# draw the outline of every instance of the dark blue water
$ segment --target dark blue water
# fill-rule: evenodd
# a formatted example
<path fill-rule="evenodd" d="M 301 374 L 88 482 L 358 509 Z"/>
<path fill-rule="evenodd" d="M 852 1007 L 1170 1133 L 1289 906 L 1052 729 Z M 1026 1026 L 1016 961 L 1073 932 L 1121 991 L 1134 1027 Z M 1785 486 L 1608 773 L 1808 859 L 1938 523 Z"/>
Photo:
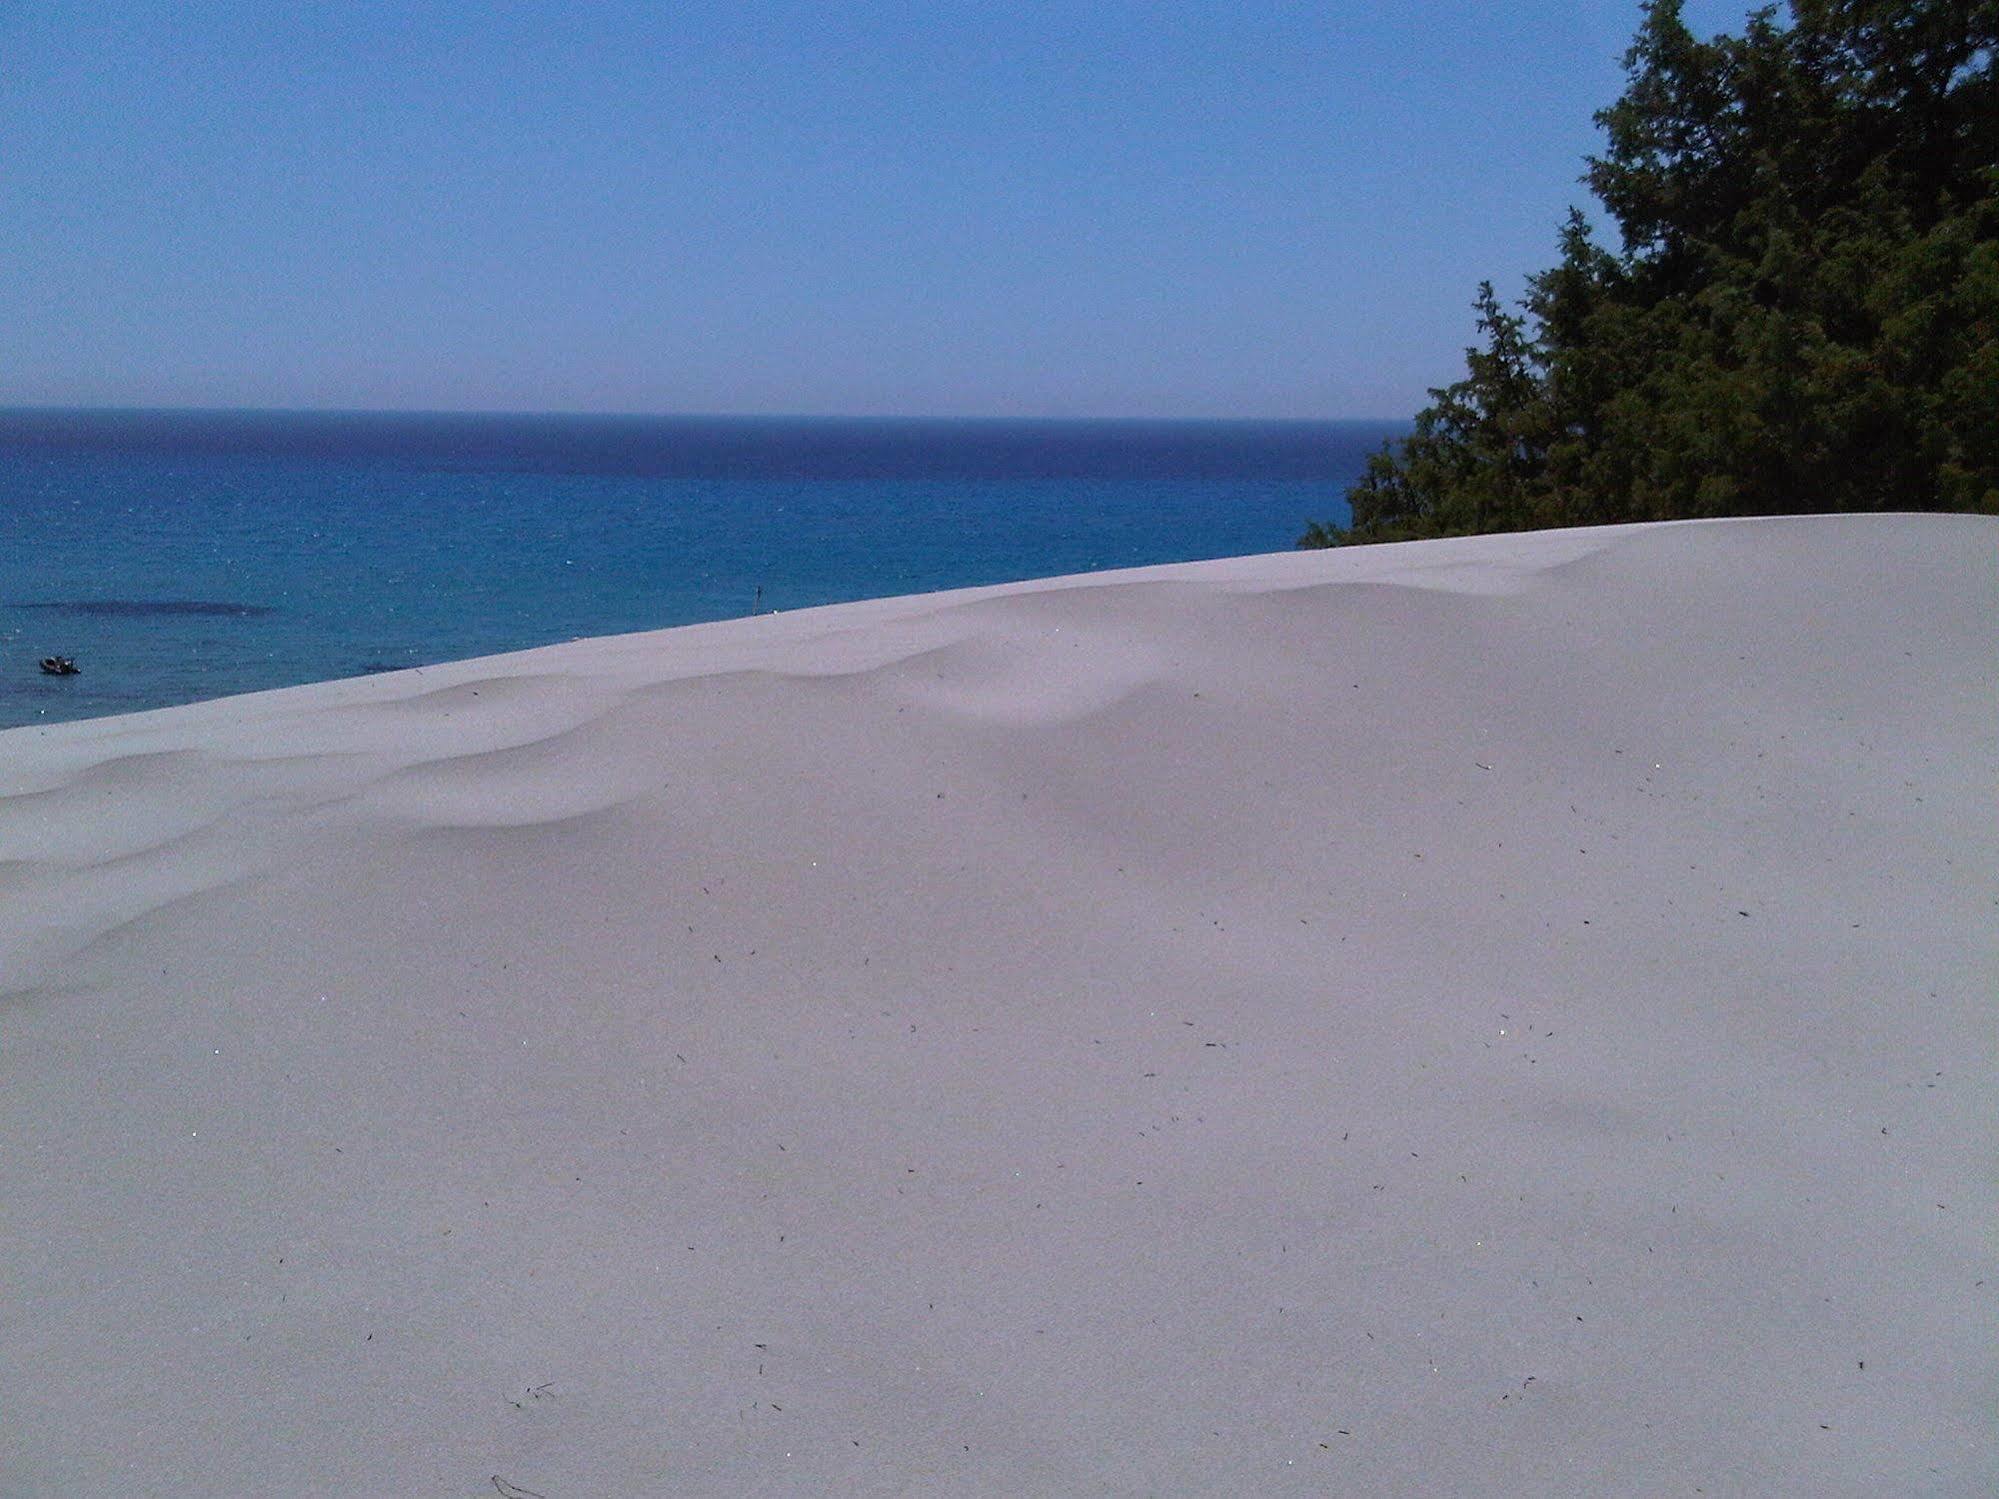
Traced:
<path fill-rule="evenodd" d="M 1403 428 L 1383 423 L 1066 422 L 277 413 L 0 411 L 0 727 L 116 713 L 598 635 L 725 618 L 778 609 L 1110 568 L 1284 550 L 1310 519 L 1344 520 L 1344 492 L 1377 446 Z M 51 653 L 75 657 L 81 676 L 44 677 L 36 662 Z"/>

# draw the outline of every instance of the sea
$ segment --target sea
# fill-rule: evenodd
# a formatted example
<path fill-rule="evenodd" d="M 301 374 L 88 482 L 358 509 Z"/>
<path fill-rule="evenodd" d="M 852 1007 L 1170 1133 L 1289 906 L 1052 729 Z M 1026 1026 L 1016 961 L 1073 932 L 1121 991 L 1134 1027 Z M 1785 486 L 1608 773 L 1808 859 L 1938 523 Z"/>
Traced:
<path fill-rule="evenodd" d="M 848 601 L 1125 567 L 1286 550 L 1310 520 L 1344 521 L 1347 491 L 1372 452 L 1407 428 L 1392 422 L 932 420 L 0 409 L 0 729 L 94 717 L 606 635 Z M 39 661 L 72 657 L 77 675 L 45 675 Z"/>

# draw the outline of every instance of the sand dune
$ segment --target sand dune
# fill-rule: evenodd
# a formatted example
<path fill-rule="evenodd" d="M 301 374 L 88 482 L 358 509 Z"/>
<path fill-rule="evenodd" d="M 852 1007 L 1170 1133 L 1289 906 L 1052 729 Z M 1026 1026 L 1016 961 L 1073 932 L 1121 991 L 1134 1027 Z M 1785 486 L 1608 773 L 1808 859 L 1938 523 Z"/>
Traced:
<path fill-rule="evenodd" d="M 1037 1494 L 1991 1493 L 1999 1484 L 1994 1007 L 1999 991 L 1999 521 L 1896 516 L 1680 524 L 1263 557 L 854 605 L 594 642 L 0 737 L 0 1495 Z"/>

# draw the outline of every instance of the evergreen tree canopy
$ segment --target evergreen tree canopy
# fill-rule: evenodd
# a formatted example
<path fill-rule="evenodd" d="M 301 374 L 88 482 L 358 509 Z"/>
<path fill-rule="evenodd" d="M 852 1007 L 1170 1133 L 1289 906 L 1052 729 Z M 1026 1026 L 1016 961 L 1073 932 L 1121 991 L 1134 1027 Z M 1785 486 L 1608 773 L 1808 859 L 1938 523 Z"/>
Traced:
<path fill-rule="evenodd" d="M 1626 92 L 1596 117 L 1608 140 L 1584 178 L 1619 228 L 1619 248 L 1603 247 L 1572 209 L 1555 266 L 1533 277 L 1518 313 L 1504 308 L 1487 282 L 1476 299 L 1481 346 L 1468 349 L 1466 378 L 1433 392 L 1409 439 L 1383 448 L 1350 492 L 1351 528 L 1313 524 L 1299 545 L 1697 516 L 1890 509 L 1999 511 L 1999 0 L 1791 0 L 1787 24 L 1770 7 L 1751 14 L 1742 34 L 1698 40 L 1683 23 L 1679 0 L 1649 0 L 1628 56 Z"/>

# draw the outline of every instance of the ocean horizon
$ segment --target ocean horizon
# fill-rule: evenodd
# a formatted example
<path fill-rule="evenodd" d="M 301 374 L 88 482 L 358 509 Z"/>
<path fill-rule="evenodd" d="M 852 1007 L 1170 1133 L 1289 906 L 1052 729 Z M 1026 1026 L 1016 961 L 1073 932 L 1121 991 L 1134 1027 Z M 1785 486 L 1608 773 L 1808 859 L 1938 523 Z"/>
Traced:
<path fill-rule="evenodd" d="M 16 408 L 0 413 L 0 728 L 61 722 L 613 634 L 868 598 L 1287 549 L 1310 520 L 1343 520 L 1346 492 L 1373 451 L 1409 424 L 1382 421 L 653 416 Z M 74 657 L 78 676 L 44 676 L 40 658 Z"/>

